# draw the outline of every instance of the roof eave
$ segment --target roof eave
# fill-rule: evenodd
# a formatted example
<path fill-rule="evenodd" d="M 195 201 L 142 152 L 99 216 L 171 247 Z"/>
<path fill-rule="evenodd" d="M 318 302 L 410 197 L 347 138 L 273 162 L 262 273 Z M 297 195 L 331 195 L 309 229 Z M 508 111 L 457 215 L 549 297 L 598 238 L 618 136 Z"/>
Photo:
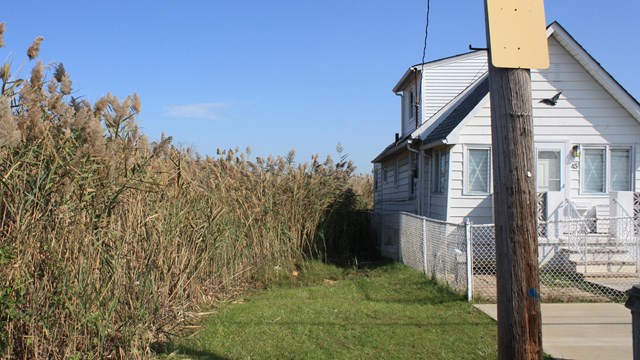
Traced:
<path fill-rule="evenodd" d="M 456 59 L 467 57 L 474 56 L 480 52 L 484 52 L 487 50 L 475 50 L 468 52 L 459 54 L 423 63 L 419 63 L 414 65 L 409 68 L 398 82 L 394 87 L 392 91 L 395 93 L 401 92 L 403 88 L 411 77 L 412 73 L 417 70 L 419 71 L 423 69 L 441 65 L 447 63 Z"/>
<path fill-rule="evenodd" d="M 395 143 L 393 143 L 388 146 L 378 155 L 372 160 L 371 159 L 371 163 L 380 163 L 395 155 L 403 150 L 409 144 L 408 140 L 410 139 L 410 134 L 398 140 L 399 141 Z"/>
<path fill-rule="evenodd" d="M 400 80 L 395 86 L 392 90 L 394 93 L 398 93 L 402 91 L 404 90 L 402 90 L 409 81 L 410 79 L 414 77 L 417 70 L 418 69 L 414 66 L 413 66 L 408 69 Z"/>

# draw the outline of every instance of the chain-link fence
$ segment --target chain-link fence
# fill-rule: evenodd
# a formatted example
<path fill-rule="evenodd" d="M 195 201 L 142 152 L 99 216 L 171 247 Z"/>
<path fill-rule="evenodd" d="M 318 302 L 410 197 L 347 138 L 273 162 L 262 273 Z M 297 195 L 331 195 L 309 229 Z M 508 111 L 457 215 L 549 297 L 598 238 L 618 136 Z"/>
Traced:
<path fill-rule="evenodd" d="M 538 254 L 540 270 L 540 291 L 542 300 L 546 302 L 587 301 L 620 301 L 625 297 L 624 292 L 640 280 L 640 254 L 638 230 L 632 217 L 613 217 L 609 218 L 569 220 L 538 223 Z M 395 258 L 416 269 L 461 292 L 466 292 L 471 300 L 492 302 L 496 300 L 496 265 L 494 225 L 453 224 L 434 220 L 406 213 L 375 214 L 372 222 L 379 240 L 379 248 L 384 256 Z"/>
<path fill-rule="evenodd" d="M 468 290 L 468 274 L 465 227 L 422 217 L 407 213 L 395 213 L 393 214 L 373 214 L 372 224 L 378 237 L 378 243 L 380 251 L 383 256 L 400 260 L 407 265 L 426 274 L 455 289 L 462 292 Z"/>

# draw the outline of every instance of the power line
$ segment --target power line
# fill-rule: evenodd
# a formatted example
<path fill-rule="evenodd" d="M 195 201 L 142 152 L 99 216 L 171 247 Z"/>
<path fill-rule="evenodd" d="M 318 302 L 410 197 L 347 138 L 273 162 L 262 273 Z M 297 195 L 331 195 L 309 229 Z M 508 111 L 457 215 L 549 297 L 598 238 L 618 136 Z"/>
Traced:
<path fill-rule="evenodd" d="M 429 22 L 430 8 L 430 0 L 427 0 L 427 8 L 426 15 L 425 32 L 423 50 L 422 55 L 422 59 L 420 67 L 420 71 L 421 77 L 424 77 L 424 64 L 425 60 L 427 43 L 428 35 Z M 418 78 L 417 73 L 414 73 L 414 77 L 415 85 L 414 103 L 416 108 L 416 129 L 419 125 L 419 116 L 417 112 L 420 108 L 422 97 L 422 84 L 418 89 L 418 84 L 417 82 Z"/>
<path fill-rule="evenodd" d="M 421 63 L 424 64 L 425 60 L 427 43 L 428 35 L 429 20 L 430 10 L 430 0 L 427 0 L 427 4 L 426 21 L 425 30 L 424 43 L 422 55 L 422 59 Z"/>

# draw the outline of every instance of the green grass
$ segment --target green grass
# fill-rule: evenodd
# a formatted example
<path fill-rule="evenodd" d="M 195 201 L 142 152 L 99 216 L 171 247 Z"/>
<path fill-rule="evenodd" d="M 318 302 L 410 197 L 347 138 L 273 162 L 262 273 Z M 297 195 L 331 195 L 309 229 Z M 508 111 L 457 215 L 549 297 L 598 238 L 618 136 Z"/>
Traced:
<path fill-rule="evenodd" d="M 423 275 L 397 263 L 366 269 L 348 270 L 312 263 L 301 268 L 299 278 L 283 277 L 280 285 L 265 292 L 256 293 L 244 300 L 220 305 L 217 314 L 203 321 L 201 330 L 193 336 L 180 339 L 165 347 L 165 357 L 201 359 L 378 359 L 386 358 L 403 359 L 497 359 L 496 323 L 467 303 L 464 298 L 430 281 Z"/>

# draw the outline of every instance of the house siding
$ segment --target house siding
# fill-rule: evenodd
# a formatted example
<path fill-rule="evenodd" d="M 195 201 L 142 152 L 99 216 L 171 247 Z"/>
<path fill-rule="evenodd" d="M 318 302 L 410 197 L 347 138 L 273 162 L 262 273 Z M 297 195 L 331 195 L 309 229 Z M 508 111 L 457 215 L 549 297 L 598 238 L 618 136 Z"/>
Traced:
<path fill-rule="evenodd" d="M 536 144 L 547 143 L 564 144 L 564 152 L 565 186 L 569 186 L 567 194 L 575 204 L 586 204 L 597 205 L 599 216 L 608 216 L 609 195 L 582 194 L 580 188 L 582 162 L 578 163 L 578 169 L 572 169 L 571 164 L 578 161 L 568 153 L 574 144 L 591 145 L 631 146 L 635 152 L 632 160 L 634 176 L 631 180 L 637 190 L 640 184 L 640 156 L 638 142 L 640 138 L 640 124 L 551 36 L 549 42 L 550 59 L 551 65 L 548 70 L 531 70 L 534 126 L 534 140 Z M 464 145 L 455 145 L 451 152 L 450 210 L 446 220 L 459 223 L 469 216 L 477 223 L 489 223 L 493 221 L 491 196 L 473 196 L 464 194 L 464 162 L 465 148 L 472 145 L 491 145 L 490 104 L 487 96 L 481 109 L 466 124 L 459 132 L 457 142 Z M 554 107 L 539 103 L 541 99 L 553 97 L 558 91 L 563 91 L 559 101 Z"/>
<path fill-rule="evenodd" d="M 534 101 L 534 137 L 537 142 L 566 142 L 570 144 L 593 145 L 629 146 L 635 151 L 632 161 L 634 173 L 635 189 L 638 189 L 638 180 L 640 173 L 640 164 L 638 155 L 640 135 L 640 124 L 602 87 L 573 56 L 551 36 L 549 42 L 550 59 L 552 64 L 548 70 L 532 71 L 532 93 Z M 598 205 L 598 216 L 608 216 L 609 194 L 598 195 L 582 194 L 580 189 L 582 161 L 578 168 L 569 170 L 569 196 L 574 203 L 594 204 Z M 556 91 L 562 91 L 561 100 L 554 108 L 538 103 L 540 99 L 554 95 Z M 567 155 L 567 166 L 577 160 Z"/>
<path fill-rule="evenodd" d="M 376 212 L 385 213 L 399 212 L 400 211 L 413 213 L 417 213 L 416 198 L 413 196 L 409 196 L 409 183 L 410 179 L 409 158 L 407 151 L 390 160 L 383 162 L 381 166 L 379 187 L 375 194 Z M 388 178 L 386 182 L 383 177 L 385 167 L 387 170 Z M 395 172 L 397 166 L 397 183 Z"/>
<path fill-rule="evenodd" d="M 441 64 L 436 64 L 424 67 L 422 105 L 423 119 L 429 119 L 484 73 L 487 71 L 487 56 L 485 51 L 480 51 L 465 56 L 461 59 L 456 61 L 445 61 Z"/>
<path fill-rule="evenodd" d="M 410 133 L 416 129 L 416 121 L 415 116 L 420 116 L 419 111 L 414 109 L 412 117 L 411 114 L 411 93 L 413 92 L 415 98 L 415 93 L 419 93 L 419 89 L 416 88 L 416 79 L 412 79 L 412 80 L 408 82 L 402 90 L 401 105 L 401 136 L 404 136 Z M 420 118 L 417 120 L 420 121 Z"/>

